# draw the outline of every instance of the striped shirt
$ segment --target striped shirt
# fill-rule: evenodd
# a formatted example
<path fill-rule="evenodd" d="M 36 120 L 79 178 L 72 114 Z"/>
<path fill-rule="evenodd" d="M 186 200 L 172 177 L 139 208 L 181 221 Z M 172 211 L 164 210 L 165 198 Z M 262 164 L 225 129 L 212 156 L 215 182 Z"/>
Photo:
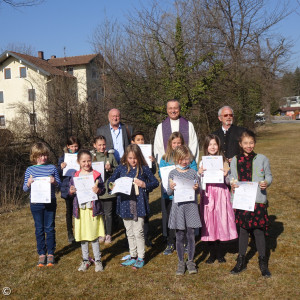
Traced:
<path fill-rule="evenodd" d="M 44 165 L 34 165 L 27 168 L 25 172 L 25 176 L 24 180 L 23 189 L 26 193 L 27 192 L 31 189 L 27 185 L 28 180 L 30 177 L 31 174 L 33 178 L 40 177 L 53 176 L 55 179 L 57 183 L 57 187 L 60 187 L 61 183 L 60 179 L 59 174 L 55 166 L 51 164 L 46 164 Z M 55 197 L 55 187 L 52 183 L 51 188 L 51 198 L 54 199 Z"/>

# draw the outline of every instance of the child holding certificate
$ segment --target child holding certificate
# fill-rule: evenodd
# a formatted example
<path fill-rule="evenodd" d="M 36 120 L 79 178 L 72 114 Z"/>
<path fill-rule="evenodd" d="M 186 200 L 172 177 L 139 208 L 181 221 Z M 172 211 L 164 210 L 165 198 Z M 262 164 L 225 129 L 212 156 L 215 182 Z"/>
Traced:
<path fill-rule="evenodd" d="M 161 197 L 162 205 L 162 219 L 163 235 L 167 241 L 167 246 L 163 253 L 165 255 L 169 255 L 173 253 L 175 249 L 175 230 L 168 228 L 168 223 L 173 197 L 172 195 L 168 196 L 166 189 L 162 185 L 162 199 Z M 166 152 L 161 159 L 159 166 L 160 169 L 165 167 L 174 165 L 173 157 L 175 149 L 179 146 L 184 145 L 184 140 L 182 134 L 179 132 L 174 132 L 169 136 Z M 191 163 L 191 168 L 197 170 L 197 165 L 194 159 Z M 160 173 L 158 174 L 162 177 Z"/>
<path fill-rule="evenodd" d="M 73 206 L 73 200 L 71 196 L 70 198 L 69 191 L 69 182 L 71 178 L 71 176 L 63 176 L 63 170 L 67 167 L 67 163 L 65 161 L 65 153 L 75 154 L 73 155 L 77 157 L 77 153 L 80 148 L 80 142 L 78 138 L 74 136 L 72 136 L 68 138 L 66 147 L 64 149 L 64 154 L 59 158 L 58 163 L 58 170 L 60 175 L 62 179 L 61 190 L 61 198 L 65 199 L 66 209 L 66 221 L 68 238 L 68 242 L 71 243 L 75 242 L 74 236 L 73 233 L 72 216 Z"/>
<path fill-rule="evenodd" d="M 92 156 L 90 152 L 86 150 L 80 150 L 77 155 L 80 168 L 80 170 L 76 172 L 70 181 L 70 186 L 69 193 L 73 199 L 73 214 L 75 218 L 74 226 L 75 238 L 76 242 L 81 242 L 82 257 L 83 259 L 77 271 L 85 271 L 89 268 L 91 264 L 89 260 L 89 241 L 91 242 L 95 260 L 95 272 L 99 272 L 103 271 L 103 266 L 101 260 L 100 246 L 98 240 L 99 236 L 104 236 L 104 225 L 102 217 L 102 209 L 100 201 L 96 195 L 96 200 L 92 200 L 88 198 L 84 201 L 79 201 L 79 195 L 74 185 L 75 179 L 88 175 L 88 180 L 91 175 L 92 177 L 92 184 L 95 184 L 90 188 L 86 187 L 86 195 L 90 196 L 90 191 L 97 195 L 102 195 L 105 191 L 102 179 L 100 173 L 92 169 Z M 84 191 L 84 183 L 82 188 Z"/>
<path fill-rule="evenodd" d="M 105 137 L 100 135 L 95 138 L 93 146 L 94 146 L 95 150 L 91 152 L 93 156 L 93 162 L 103 162 L 104 166 L 104 174 L 101 175 L 104 181 L 105 187 L 108 180 L 118 165 L 118 164 L 113 153 L 109 153 L 106 149 L 106 141 Z M 107 244 L 111 244 L 112 240 L 112 219 L 113 205 L 116 200 L 116 195 L 108 193 L 108 188 L 105 193 L 99 197 L 102 205 L 104 214 L 105 222 L 105 235 L 99 237 L 99 242 Z"/>
<path fill-rule="evenodd" d="M 189 149 L 185 144 L 175 149 L 173 159 L 176 168 L 169 173 L 169 182 L 167 192 L 169 196 L 174 195 L 169 220 L 168 228 L 176 230 L 176 246 L 178 258 L 178 267 L 175 275 L 183 275 L 185 271 L 186 266 L 190 274 L 194 274 L 197 273 L 196 265 L 193 260 L 195 251 L 195 228 L 200 228 L 201 224 L 198 207 L 196 192 L 199 188 L 197 172 L 189 167 L 192 160 L 192 156 Z M 186 235 L 188 259 L 185 264 L 184 257 L 185 248 L 184 245 Z M 183 192 L 183 185 L 187 185 L 189 187 Z M 176 185 L 182 187 L 176 191 Z M 177 196 L 177 192 L 181 193 Z"/>
<path fill-rule="evenodd" d="M 144 220 L 145 216 L 149 215 L 149 203 L 147 194 L 157 187 L 160 184 L 152 173 L 145 160 L 139 146 L 134 144 L 132 144 L 127 146 L 124 154 L 121 160 L 121 164 L 117 167 L 115 171 L 108 181 L 109 186 L 112 187 L 115 181 L 121 178 L 134 178 L 130 182 L 129 189 L 126 185 L 123 192 L 118 193 L 117 200 L 117 213 L 123 220 L 126 231 L 130 253 L 130 257 L 121 264 L 123 266 L 131 266 L 135 269 L 142 268 L 144 265 L 145 247 L 144 232 Z M 124 193 L 128 188 L 128 194 Z"/>
<path fill-rule="evenodd" d="M 145 143 L 144 133 L 140 131 L 134 132 L 131 138 L 131 143 L 134 144 L 140 145 L 144 145 Z M 150 247 L 154 245 L 152 243 L 150 240 L 148 235 L 149 229 L 149 216 L 146 216 L 144 220 L 144 234 L 145 242 L 146 246 Z M 152 166 L 151 170 L 153 174 L 155 174 L 157 169 L 156 166 L 156 161 L 154 157 L 153 156 L 149 156 L 149 158 L 151 161 L 152 162 Z M 148 199 L 149 197 L 149 192 L 148 194 Z"/>
<path fill-rule="evenodd" d="M 202 224 L 201 235 L 201 240 L 208 243 L 210 255 L 206 262 L 208 264 L 213 264 L 217 259 L 220 264 L 226 262 L 224 256 L 223 241 L 229 241 L 237 238 L 238 237 L 236 229 L 234 213 L 230 200 L 230 193 L 228 188 L 224 181 L 227 180 L 229 185 L 228 173 L 229 169 L 227 161 L 221 150 L 220 140 L 218 136 L 210 134 L 205 137 L 203 148 L 204 154 L 206 156 L 223 156 L 223 172 L 224 178 L 223 183 L 203 183 L 205 169 L 203 167 L 203 161 L 200 162 L 199 168 L 199 172 L 201 180 L 201 193 L 200 212 Z"/>
<path fill-rule="evenodd" d="M 37 266 L 42 267 L 46 265 L 49 266 L 54 266 L 54 253 L 56 245 L 55 234 L 55 216 L 57 204 L 56 205 L 55 188 L 60 186 L 60 180 L 58 172 L 55 166 L 51 164 L 48 164 L 48 160 L 50 152 L 47 146 L 42 143 L 37 143 L 32 146 L 30 156 L 30 161 L 35 164 L 27 168 L 25 174 L 25 178 L 23 188 L 24 192 L 31 191 L 31 187 L 35 180 L 41 177 L 45 178 L 50 177 L 49 184 L 51 184 L 51 191 L 49 194 L 48 198 L 52 198 L 50 202 L 39 199 L 31 199 L 30 207 L 35 225 L 35 232 L 37 244 L 37 250 L 39 257 Z M 42 195 L 44 190 L 39 190 L 38 194 Z"/>
<path fill-rule="evenodd" d="M 272 183 L 272 176 L 269 161 L 266 156 L 254 152 L 256 141 L 255 135 L 251 130 L 246 130 L 240 137 L 239 142 L 241 153 L 233 158 L 231 164 L 230 169 L 231 173 L 230 178 L 233 193 L 238 187 L 237 181 L 258 182 L 258 189 L 256 195 L 255 206 L 253 212 L 245 210 L 236 209 L 236 224 L 240 227 L 239 240 L 239 254 L 237 260 L 236 266 L 231 270 L 231 274 L 237 274 L 246 269 L 246 261 L 245 256 L 248 244 L 249 233 L 253 233 L 255 240 L 257 250 L 259 254 L 259 266 L 263 277 L 270 277 L 271 274 L 268 268 L 268 262 L 266 256 L 266 251 L 265 234 L 267 231 L 269 223 L 267 209 L 267 204 L 268 206 L 266 189 Z"/>

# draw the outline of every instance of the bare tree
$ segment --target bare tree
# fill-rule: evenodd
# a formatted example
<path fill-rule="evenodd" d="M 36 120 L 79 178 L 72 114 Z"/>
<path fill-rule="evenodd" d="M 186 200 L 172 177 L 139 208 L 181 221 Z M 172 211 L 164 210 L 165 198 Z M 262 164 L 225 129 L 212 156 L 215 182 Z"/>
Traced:
<path fill-rule="evenodd" d="M 180 99 L 183 105 L 182 113 L 195 121 L 198 131 L 208 132 L 218 125 L 216 114 L 219 107 L 225 104 L 232 105 L 237 113 L 237 122 L 251 127 L 256 112 L 264 107 L 267 115 L 278 91 L 277 77 L 288 54 L 289 43 L 284 38 L 272 36 L 269 30 L 292 12 L 288 1 L 281 2 L 273 9 L 267 9 L 265 0 L 248 1 L 244 0 L 184 0 L 176 1 L 173 9 L 162 9 L 157 1 L 153 1 L 152 7 L 133 11 L 130 16 L 128 24 L 122 27 L 111 22 L 104 23 L 96 30 L 93 41 L 95 48 L 103 52 L 108 63 L 109 74 L 107 81 L 113 102 L 117 102 L 131 122 L 136 122 L 139 128 L 144 129 L 151 136 L 156 125 L 165 115 L 165 104 L 168 99 L 176 97 Z"/>
<path fill-rule="evenodd" d="M 21 7 L 35 6 L 40 4 L 45 1 L 43 0 L 0 0 L 0 6 L 4 4 L 6 4 L 8 5 L 16 8 Z"/>
<path fill-rule="evenodd" d="M 33 46 L 25 44 L 26 43 L 10 43 L 1 49 L 1 53 L 7 50 L 29 55 L 34 56 L 36 52 L 35 48 Z"/>

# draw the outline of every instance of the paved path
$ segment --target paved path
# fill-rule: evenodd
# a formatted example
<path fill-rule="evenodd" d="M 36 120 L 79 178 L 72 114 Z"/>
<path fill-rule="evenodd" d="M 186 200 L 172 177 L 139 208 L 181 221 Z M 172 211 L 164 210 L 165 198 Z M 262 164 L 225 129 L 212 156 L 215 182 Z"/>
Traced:
<path fill-rule="evenodd" d="M 299 123 L 300 125 L 300 120 L 271 120 L 272 123 Z"/>

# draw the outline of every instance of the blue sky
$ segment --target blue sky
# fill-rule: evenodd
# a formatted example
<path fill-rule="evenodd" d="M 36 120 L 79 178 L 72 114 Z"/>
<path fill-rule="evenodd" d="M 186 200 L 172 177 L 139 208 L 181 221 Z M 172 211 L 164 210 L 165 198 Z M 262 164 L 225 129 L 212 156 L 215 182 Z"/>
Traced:
<path fill-rule="evenodd" d="M 37 51 L 42 50 L 45 54 L 45 58 L 50 58 L 51 54 L 60 57 L 64 56 L 64 47 L 66 47 L 66 55 L 71 56 L 89 54 L 93 52 L 91 41 L 95 29 L 106 17 L 109 19 L 117 19 L 122 22 L 126 22 L 126 15 L 135 8 L 140 8 L 142 4 L 146 6 L 152 1 L 144 0 L 49 0 L 45 0 L 41 5 L 33 7 L 26 7 L 15 9 L 4 4 L 0 5 L 0 24 L 1 32 L 0 49 L 5 49 L 8 44 L 25 44 L 31 46 Z M 300 8 L 298 8 L 299 13 L 293 13 L 282 22 L 273 30 L 274 34 L 281 34 L 287 38 L 292 39 L 295 46 L 292 48 L 293 54 L 288 64 L 293 72 L 296 66 L 300 66 L 300 32 L 299 28 L 300 20 Z M 165 6 L 172 4 L 173 0 L 162 0 Z M 290 0 L 291 7 L 298 5 L 297 0 Z"/>

